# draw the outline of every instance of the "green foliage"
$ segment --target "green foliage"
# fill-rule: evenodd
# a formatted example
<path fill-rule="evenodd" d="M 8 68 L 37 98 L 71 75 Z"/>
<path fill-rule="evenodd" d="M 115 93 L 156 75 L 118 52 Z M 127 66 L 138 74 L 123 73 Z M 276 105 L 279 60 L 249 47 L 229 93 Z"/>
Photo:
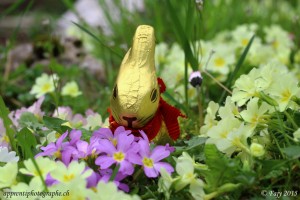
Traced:
<path fill-rule="evenodd" d="M 22 128 L 18 133 L 16 138 L 18 142 L 17 143 L 17 144 L 20 149 L 21 154 L 20 154 L 22 157 L 22 159 L 26 160 L 30 158 L 33 158 L 34 152 L 36 152 L 36 148 L 37 142 L 35 137 L 33 133 L 27 128 Z"/>
<path fill-rule="evenodd" d="M 0 96 L 0 117 L 3 121 L 4 126 L 6 130 L 6 133 L 8 137 L 13 150 L 17 150 L 16 146 L 15 137 L 15 133 L 14 129 L 11 128 L 12 122 L 8 116 L 9 114 L 9 112 L 2 98 L 2 96 Z"/>
<path fill-rule="evenodd" d="M 54 130 L 61 134 L 67 131 L 68 130 L 70 130 L 70 127 L 64 125 L 62 125 L 68 121 L 64 120 L 63 120 L 59 118 L 50 117 L 46 116 L 43 117 L 43 122 L 46 127 L 52 130 Z"/>

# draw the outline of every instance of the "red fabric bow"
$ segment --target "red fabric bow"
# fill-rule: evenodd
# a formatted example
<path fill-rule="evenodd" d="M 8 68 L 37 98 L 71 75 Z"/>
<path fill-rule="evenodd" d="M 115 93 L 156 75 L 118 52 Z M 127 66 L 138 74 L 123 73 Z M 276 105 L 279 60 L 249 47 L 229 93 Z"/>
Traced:
<path fill-rule="evenodd" d="M 172 106 L 165 101 L 160 96 L 159 106 L 157 111 L 155 115 L 145 126 L 138 129 L 136 129 L 125 127 L 126 130 L 131 130 L 133 134 L 137 135 L 136 136 L 140 135 L 139 130 L 143 130 L 146 134 L 147 135 L 149 140 L 153 140 L 158 133 L 161 128 L 162 124 L 162 121 L 164 121 L 169 135 L 173 140 L 177 140 L 179 138 L 180 132 L 179 124 L 177 119 L 180 115 L 182 117 L 186 117 L 185 115 L 180 112 L 180 110 Z M 110 127 L 113 131 L 119 126 L 120 126 L 115 120 L 112 115 L 109 108 L 110 118 L 109 116 Z M 162 79 L 158 77 L 158 83 L 160 87 L 160 93 L 163 93 L 165 91 L 166 87 Z"/>

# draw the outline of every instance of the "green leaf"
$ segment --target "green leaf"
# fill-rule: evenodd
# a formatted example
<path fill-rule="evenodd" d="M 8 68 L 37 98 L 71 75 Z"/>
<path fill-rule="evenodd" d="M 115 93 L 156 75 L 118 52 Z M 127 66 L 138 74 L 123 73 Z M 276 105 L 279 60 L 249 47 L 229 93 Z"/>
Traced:
<path fill-rule="evenodd" d="M 32 157 L 32 152 L 34 152 L 36 147 L 37 143 L 36 139 L 32 132 L 27 128 L 23 128 L 17 135 L 18 147 L 20 147 L 22 154 L 22 156 L 24 160 L 28 159 Z"/>
<path fill-rule="evenodd" d="M 171 0 L 167 0 L 166 3 L 169 10 L 169 14 L 170 14 L 172 19 L 174 23 L 172 23 L 174 31 L 178 38 L 181 45 L 184 50 L 187 61 L 190 63 L 193 70 L 193 71 L 197 71 L 198 69 L 198 61 L 194 56 L 192 51 L 190 45 L 188 38 L 180 21 L 177 15 L 177 13 L 170 1 Z"/>
<path fill-rule="evenodd" d="M 66 126 L 61 125 L 67 122 L 66 120 L 59 119 L 61 118 L 56 118 L 45 116 L 43 118 L 43 121 L 46 127 L 52 130 L 54 130 L 61 134 L 67 131 L 67 130 L 71 130 L 71 128 Z"/>
<path fill-rule="evenodd" d="M 204 144 L 206 142 L 207 138 L 203 137 L 194 137 L 192 138 L 193 139 L 183 142 L 187 144 L 187 149 L 191 149 L 199 146 Z"/>
<path fill-rule="evenodd" d="M 300 146 L 290 146 L 282 149 L 283 153 L 284 153 L 289 157 L 293 159 L 298 159 L 300 156 Z"/>
<path fill-rule="evenodd" d="M 22 114 L 19 120 L 19 125 L 22 127 L 28 127 L 34 130 L 37 130 L 42 128 L 44 126 L 38 122 L 38 120 L 33 113 L 27 112 L 26 112 Z"/>
<path fill-rule="evenodd" d="M 214 191 L 221 186 L 227 183 L 232 183 L 237 182 L 236 177 L 241 173 L 239 164 L 236 160 L 226 157 L 223 153 L 219 152 L 215 145 L 211 144 L 206 144 L 204 150 L 205 155 L 206 159 L 206 166 L 207 164 L 209 170 L 201 172 L 204 174 L 208 187 L 208 191 L 209 189 L 212 193 Z"/>
<path fill-rule="evenodd" d="M 263 160 L 259 162 L 262 164 L 261 174 L 265 177 L 263 178 L 266 179 L 277 177 L 282 174 L 282 172 L 286 170 L 287 169 L 286 165 L 286 161 L 280 160 Z"/>
<path fill-rule="evenodd" d="M 112 53 L 119 57 L 120 58 L 124 57 L 118 52 L 117 52 L 113 49 L 108 46 L 103 42 L 94 34 L 86 28 L 83 26 L 75 22 L 71 22 L 74 24 L 78 27 L 83 31 L 89 35 L 93 38 L 102 46 L 106 48 Z"/>
<path fill-rule="evenodd" d="M 10 141 L 11 147 L 12 145 L 12 150 L 17 152 L 16 144 L 14 138 L 15 134 L 16 136 L 14 129 L 11 128 L 12 124 L 12 122 L 8 116 L 9 115 L 9 111 L 5 105 L 4 101 L 3 100 L 1 95 L 0 97 L 0 118 L 2 118 L 4 126 L 6 130 L 6 133 Z"/>

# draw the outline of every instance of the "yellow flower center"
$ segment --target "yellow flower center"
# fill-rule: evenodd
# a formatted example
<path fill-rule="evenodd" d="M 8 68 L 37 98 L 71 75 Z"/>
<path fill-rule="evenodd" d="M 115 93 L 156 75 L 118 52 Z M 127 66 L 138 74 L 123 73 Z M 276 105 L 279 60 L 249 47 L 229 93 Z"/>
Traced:
<path fill-rule="evenodd" d="M 280 43 L 276 40 L 275 39 L 272 43 L 273 48 L 276 49 L 278 48 L 279 44 Z"/>
<path fill-rule="evenodd" d="M 34 176 L 39 176 L 39 174 L 37 170 L 34 170 L 33 172 Z M 44 170 L 40 169 L 41 175 L 43 175 L 43 171 Z"/>
<path fill-rule="evenodd" d="M 73 180 L 75 176 L 73 175 L 75 174 L 72 174 L 68 175 L 64 175 L 63 179 L 65 181 L 63 182 L 68 182 L 72 180 L 72 178 Z"/>
<path fill-rule="evenodd" d="M 11 142 L 10 141 L 8 136 L 6 135 L 3 136 L 3 141 L 5 141 L 7 143 Z"/>
<path fill-rule="evenodd" d="M 61 158 L 61 154 L 60 150 L 57 150 L 54 154 L 55 157 L 57 158 Z"/>
<path fill-rule="evenodd" d="M 122 152 L 116 152 L 115 154 L 114 152 L 113 159 L 116 160 L 118 162 L 122 162 L 124 160 L 125 156 L 126 155 Z"/>
<path fill-rule="evenodd" d="M 45 83 L 41 88 L 42 92 L 46 92 L 50 91 L 51 85 L 50 83 Z"/>
<path fill-rule="evenodd" d="M 239 147 L 241 142 L 239 141 L 241 140 L 237 137 L 236 137 L 232 140 L 232 144 L 235 146 Z"/>
<path fill-rule="evenodd" d="M 243 46 L 247 46 L 247 45 L 249 41 L 248 39 L 244 38 L 243 38 L 241 42 Z"/>
<path fill-rule="evenodd" d="M 225 131 L 220 134 L 221 138 L 227 138 L 228 132 L 229 131 Z"/>
<path fill-rule="evenodd" d="M 117 140 L 115 138 L 111 138 L 110 140 L 115 147 L 116 147 L 117 143 Z"/>
<path fill-rule="evenodd" d="M 225 60 L 223 58 L 219 57 L 214 60 L 214 64 L 218 67 L 223 67 L 225 64 Z"/>
<path fill-rule="evenodd" d="M 55 138 L 57 139 L 62 135 L 60 133 L 56 132 L 55 134 Z"/>
<path fill-rule="evenodd" d="M 286 90 L 282 92 L 281 95 L 282 96 L 281 100 L 282 102 L 286 102 L 289 101 L 290 97 L 291 99 L 291 92 L 288 90 Z"/>
<path fill-rule="evenodd" d="M 142 161 L 144 165 L 145 166 L 149 168 L 153 168 L 154 164 L 153 165 L 153 160 L 150 158 L 144 157 Z"/>
<path fill-rule="evenodd" d="M 258 116 L 256 114 L 252 117 L 251 122 L 253 123 L 257 123 L 258 121 Z"/>

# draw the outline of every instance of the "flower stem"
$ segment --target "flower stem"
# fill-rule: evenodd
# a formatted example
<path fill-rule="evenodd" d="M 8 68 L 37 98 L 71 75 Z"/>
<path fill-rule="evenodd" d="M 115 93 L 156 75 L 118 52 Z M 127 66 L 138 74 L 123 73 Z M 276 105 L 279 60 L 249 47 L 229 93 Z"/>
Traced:
<path fill-rule="evenodd" d="M 113 181 L 115 178 L 119 170 L 120 166 L 121 165 L 117 163 L 110 178 L 109 181 Z"/>

